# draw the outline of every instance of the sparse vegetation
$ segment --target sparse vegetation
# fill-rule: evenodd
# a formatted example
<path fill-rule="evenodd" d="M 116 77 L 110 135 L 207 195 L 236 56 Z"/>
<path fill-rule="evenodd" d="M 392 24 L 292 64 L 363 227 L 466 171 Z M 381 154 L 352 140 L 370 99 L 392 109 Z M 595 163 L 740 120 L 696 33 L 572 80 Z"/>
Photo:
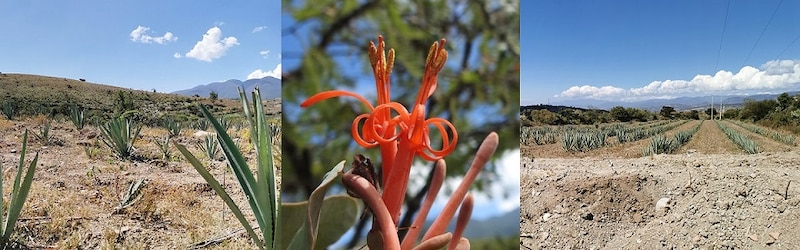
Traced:
<path fill-rule="evenodd" d="M 8 100 L 16 100 L 17 111 L 12 120 L 0 118 L 0 145 L 4 145 L 4 153 L 18 156 L 22 130 L 28 128 L 29 137 L 25 141 L 40 147 L 38 137 L 46 127 L 44 121 L 50 122 L 48 136 L 57 147 L 42 148 L 46 153 L 48 160 L 35 163 L 48 171 L 37 171 L 25 203 L 11 232 L 5 248 L 64 248 L 68 249 L 89 248 L 96 249 L 147 248 L 154 242 L 161 248 L 188 248 L 195 242 L 215 239 L 240 223 L 221 202 L 213 202 L 212 188 L 197 177 L 194 171 L 186 172 L 189 163 L 179 158 L 167 143 L 168 131 L 162 128 L 164 119 L 171 118 L 182 123 L 185 128 L 203 116 L 197 104 L 203 104 L 215 115 L 230 117 L 241 108 L 241 103 L 223 98 L 211 104 L 207 98 L 195 98 L 126 89 L 61 78 L 14 74 L 9 74 L 0 78 L 0 113 Z M 141 129 L 131 147 L 129 160 L 121 161 L 115 150 L 108 151 L 103 127 L 116 118 L 114 102 L 118 89 L 133 103 L 138 113 L 127 115 L 122 123 L 131 125 L 133 135 L 137 127 Z M 5 196 L 4 215 L 8 214 L 14 173 L 17 168 L 15 159 L 7 158 L 1 162 L 5 169 Z M 246 249 L 255 247 L 250 240 L 238 234 L 217 244 L 209 249 Z M 246 160 L 255 160 L 254 145 L 248 141 L 249 131 L 244 130 L 234 136 L 241 142 Z M 143 179 L 139 198 L 114 214 L 133 184 Z M 208 170 L 230 184 L 231 176 L 223 163 Z M 264 99 L 264 108 L 270 110 L 268 118 L 280 121 L 277 102 Z M 91 129 L 83 128 L 73 122 L 73 111 L 83 111 L 83 125 L 91 124 Z M 197 138 L 179 136 L 170 138 L 180 142 L 194 144 Z M 241 191 L 229 194 L 237 203 L 248 199 Z M 33 157 L 27 151 L 24 172 Z M 4 216 L 0 221 L 5 226 L 9 217 Z M 252 214 L 247 211 L 247 219 L 254 221 Z M 165 150 L 171 155 L 162 160 Z M 253 167 L 254 176 L 259 172 Z"/>

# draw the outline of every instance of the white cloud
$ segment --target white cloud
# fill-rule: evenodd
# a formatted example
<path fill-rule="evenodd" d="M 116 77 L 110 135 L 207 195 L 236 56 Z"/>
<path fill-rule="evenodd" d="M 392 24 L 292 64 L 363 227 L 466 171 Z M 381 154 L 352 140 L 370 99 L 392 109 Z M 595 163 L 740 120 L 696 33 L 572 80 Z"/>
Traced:
<path fill-rule="evenodd" d="M 158 37 L 154 37 L 147 34 L 150 29 L 149 27 L 137 26 L 137 28 L 130 32 L 131 41 L 136 42 L 150 44 L 148 43 L 153 43 L 164 44 L 168 42 L 173 42 L 179 38 L 175 36 L 171 32 L 167 32 L 162 36 Z"/>
<path fill-rule="evenodd" d="M 562 97 L 581 97 L 600 98 L 611 97 L 619 95 L 626 91 L 623 89 L 611 86 L 596 87 L 594 86 L 585 85 L 583 86 L 574 86 L 564 91 L 559 95 Z"/>
<path fill-rule="evenodd" d="M 257 26 L 259 27 L 255 27 L 252 32 L 253 33 L 259 32 L 269 27 L 265 26 Z"/>
<path fill-rule="evenodd" d="M 173 57 L 176 58 L 182 58 L 182 55 L 180 53 L 176 52 L 177 53 L 174 53 Z"/>
<path fill-rule="evenodd" d="M 254 79 L 260 79 L 269 76 L 271 76 L 276 78 L 281 79 L 281 73 L 282 67 L 281 69 L 281 64 L 278 64 L 275 69 L 274 69 L 270 71 L 263 71 L 260 69 L 258 69 L 254 71 L 247 76 L 247 80 Z"/>
<path fill-rule="evenodd" d="M 574 86 L 560 93 L 557 97 L 575 98 L 617 99 L 630 100 L 656 98 L 681 94 L 706 93 L 710 92 L 723 93 L 729 92 L 781 90 L 796 86 L 800 81 L 800 60 L 773 60 L 765 63 L 759 68 L 744 66 L 737 73 L 721 70 L 712 75 L 697 75 L 690 80 L 672 80 L 654 81 L 644 86 L 627 89 L 611 86 L 596 87 L 587 85 L 581 86 Z"/>
<path fill-rule="evenodd" d="M 260 51 L 259 53 L 263 58 L 267 58 L 270 52 L 270 50 L 266 50 L 264 51 Z"/>
<path fill-rule="evenodd" d="M 196 44 L 190 51 L 186 53 L 185 57 L 193 58 L 202 61 L 211 62 L 215 59 L 217 59 L 225 55 L 226 51 L 230 48 L 236 45 L 239 45 L 237 38 L 232 36 L 221 38 L 221 29 L 216 26 L 210 29 L 204 34 L 202 39 L 196 43 Z"/>

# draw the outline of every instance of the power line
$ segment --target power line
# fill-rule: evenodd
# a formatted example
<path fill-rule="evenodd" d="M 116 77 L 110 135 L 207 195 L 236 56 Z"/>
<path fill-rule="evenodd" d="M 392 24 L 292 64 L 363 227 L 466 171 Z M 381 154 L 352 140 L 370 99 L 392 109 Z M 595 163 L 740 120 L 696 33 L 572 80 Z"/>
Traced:
<path fill-rule="evenodd" d="M 722 34 L 720 38 L 720 41 L 718 51 L 717 59 L 715 64 L 715 68 L 714 72 L 716 73 L 717 69 L 718 71 L 719 60 L 721 53 L 722 43 L 724 38 L 725 30 L 727 22 L 729 9 L 730 5 L 730 0 L 728 0 L 727 6 L 726 8 L 725 17 L 722 29 Z"/>
<path fill-rule="evenodd" d="M 800 39 L 800 34 L 798 34 L 790 44 L 783 49 L 775 59 L 775 60 L 779 60 L 782 55 L 799 39 Z"/>
<path fill-rule="evenodd" d="M 760 35 L 755 43 L 747 55 L 742 65 L 743 66 L 745 66 L 747 61 L 758 44 L 763 36 L 766 30 L 770 24 L 781 5 L 783 1 L 784 0 L 781 0 L 778 5 L 773 12 L 772 15 L 763 29 Z"/>

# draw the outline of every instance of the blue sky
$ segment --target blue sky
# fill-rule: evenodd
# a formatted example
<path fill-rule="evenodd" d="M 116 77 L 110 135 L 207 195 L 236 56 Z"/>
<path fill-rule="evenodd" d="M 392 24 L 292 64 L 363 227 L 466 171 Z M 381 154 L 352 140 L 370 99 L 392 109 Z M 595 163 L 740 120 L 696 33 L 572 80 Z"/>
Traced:
<path fill-rule="evenodd" d="M 260 78 L 269 75 L 280 77 L 281 72 L 280 1 L 239 1 L 233 4 L 221 1 L 3 1 L 0 5 L 0 29 L 5 35 L 0 41 L 0 71 L 7 73 L 21 73 L 73 78 L 84 78 L 92 82 L 138 89 L 170 92 L 213 82 L 234 79 Z"/>
<path fill-rule="evenodd" d="M 681 0 L 673 1 L 615 1 L 613 5 L 606 1 L 547 1 L 524 1 L 521 6 L 522 16 L 521 105 L 527 105 L 574 99 L 635 100 L 716 94 L 740 94 L 773 93 L 800 89 L 800 30 L 800 1 L 765 0 L 761 1 L 729 1 L 720 0 L 700 1 Z"/>

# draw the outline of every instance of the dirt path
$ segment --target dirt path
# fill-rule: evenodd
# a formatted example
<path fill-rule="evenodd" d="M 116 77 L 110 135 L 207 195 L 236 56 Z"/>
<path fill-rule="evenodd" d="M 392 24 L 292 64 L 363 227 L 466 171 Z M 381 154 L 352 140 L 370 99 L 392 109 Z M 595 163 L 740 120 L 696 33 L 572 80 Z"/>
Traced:
<path fill-rule="evenodd" d="M 726 248 L 757 249 L 800 249 L 800 227 L 797 223 L 800 218 L 800 154 L 791 151 L 750 155 L 738 154 L 688 154 L 662 155 L 630 159 L 605 159 L 597 157 L 578 159 L 564 159 L 546 158 L 532 160 L 524 155 L 521 161 L 521 236 L 520 249 L 556 248 L 561 249 L 716 249 Z M 702 146 L 712 142 L 716 124 L 705 122 L 694 147 L 699 151 L 730 149 L 726 146 L 720 147 Z"/>
<path fill-rule="evenodd" d="M 687 153 L 694 152 L 706 154 L 743 154 L 745 153 L 736 146 L 713 121 L 707 120 L 701 125 L 700 128 L 688 143 L 676 151 L 676 153 Z"/>
<path fill-rule="evenodd" d="M 723 125 L 725 125 L 730 128 L 743 134 L 755 142 L 762 152 L 782 152 L 791 151 L 792 147 L 756 133 L 749 131 L 731 122 L 727 121 L 721 121 Z"/>

